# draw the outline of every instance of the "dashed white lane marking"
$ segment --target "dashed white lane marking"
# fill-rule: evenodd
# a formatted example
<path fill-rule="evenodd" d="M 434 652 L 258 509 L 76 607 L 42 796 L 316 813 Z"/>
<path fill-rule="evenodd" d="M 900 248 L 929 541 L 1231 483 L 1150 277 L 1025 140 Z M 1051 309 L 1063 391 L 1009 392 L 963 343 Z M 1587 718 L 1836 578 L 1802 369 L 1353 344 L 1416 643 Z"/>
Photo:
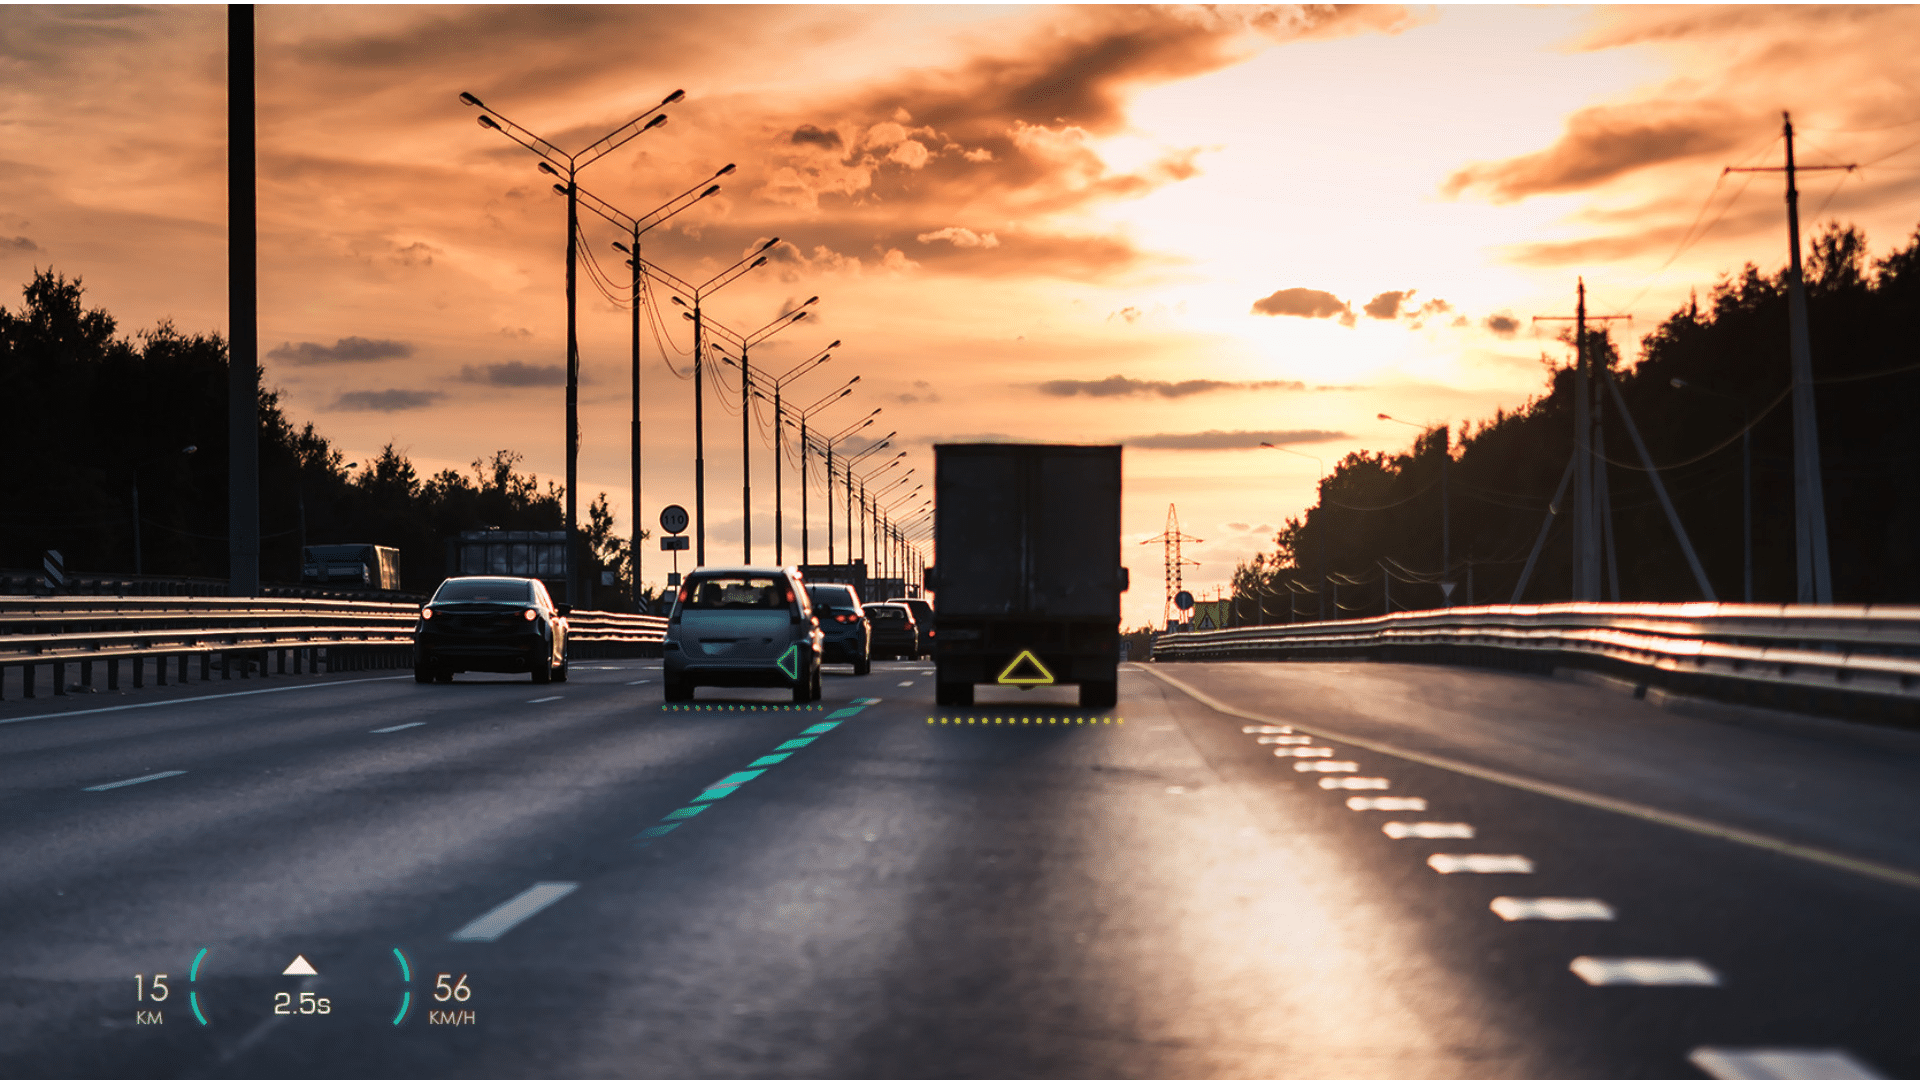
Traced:
<path fill-rule="evenodd" d="M 1261 735 L 1256 740 L 1256 744 L 1271 745 L 1306 745 L 1311 743 L 1311 737 L 1295 735 Z"/>
<path fill-rule="evenodd" d="M 1532 861 L 1525 856 L 1492 854 L 1433 854 L 1427 860 L 1428 865 L 1441 874 L 1466 873 L 1509 873 L 1530 874 L 1535 869 Z"/>
<path fill-rule="evenodd" d="M 1293 734 L 1294 730 L 1291 726 L 1263 724 L 1265 725 L 1251 725 L 1243 726 L 1242 734 L 1261 734 L 1265 735 L 1280 734 Z"/>
<path fill-rule="evenodd" d="M 1473 839 L 1476 831 L 1472 825 L 1463 823 L 1427 822 L 1407 822 L 1393 821 L 1382 824 L 1382 832 L 1394 839 Z"/>
<path fill-rule="evenodd" d="M 540 882 L 477 918 L 452 934 L 450 941 L 494 941 L 523 921 L 575 890 L 578 884 L 574 882 Z"/>
<path fill-rule="evenodd" d="M 1587 898 L 1517 897 L 1501 896 L 1491 901 L 1490 909 L 1505 921 L 1612 921 L 1615 917 L 1614 909 L 1603 901 Z"/>
<path fill-rule="evenodd" d="M 1284 758 L 1330 758 L 1335 751 L 1330 747 L 1292 746 L 1281 746 L 1275 748 L 1272 752 L 1274 756 Z"/>
<path fill-rule="evenodd" d="M 906 680 L 898 683 L 897 685 L 901 687 L 909 687 L 914 685 L 914 680 Z"/>
<path fill-rule="evenodd" d="M 1690 1062 L 1717 1080 L 1884 1080 L 1883 1076 L 1864 1065 L 1841 1049 L 1742 1048 L 1700 1047 L 1687 1055 Z"/>
<path fill-rule="evenodd" d="M 1660 809 L 1566 786 L 1408 749 L 1356 735 L 1331 732 L 1325 736 L 1355 747 L 1542 795 L 1773 852 L 1920 890 L 1920 873 L 1782 839 L 1730 825 Z M 1165 665 L 1135 665 L 1129 669 L 1142 671 L 1182 691 L 1197 702 L 1223 715 L 1251 721 L 1266 721 L 1261 715 L 1237 708 L 1158 668 Z"/>
<path fill-rule="evenodd" d="M 1375 810 L 1380 811 L 1423 812 L 1427 811 L 1427 800 L 1419 797 L 1373 797 L 1355 796 L 1346 799 L 1346 806 L 1352 811 L 1364 811 Z"/>
<path fill-rule="evenodd" d="M 1700 961 L 1687 958 L 1600 957 L 1582 956 L 1571 961 L 1570 970 L 1591 986 L 1632 985 L 1643 986 L 1720 986 L 1720 979 L 1716 972 Z"/>
<path fill-rule="evenodd" d="M 1349 761 L 1299 761 L 1294 764 L 1295 772 L 1358 772 L 1358 763 Z"/>
<path fill-rule="evenodd" d="M 185 774 L 185 770 L 170 770 L 125 780 L 88 787 L 81 790 L 88 792 L 101 792 Z"/>
<path fill-rule="evenodd" d="M 555 695 L 534 699 L 530 699 L 527 703 L 544 703 L 563 699 L 563 695 Z"/>
<path fill-rule="evenodd" d="M 625 683 L 625 685 L 630 686 L 642 685 L 650 682 L 652 680 L 646 679 L 640 679 Z"/>
<path fill-rule="evenodd" d="M 373 729 L 370 733 L 380 734 L 396 732 L 419 726 L 424 726 L 426 722 L 411 722 L 379 729 Z"/>
<path fill-rule="evenodd" d="M 1387 790 L 1390 786 L 1390 782 L 1387 778 L 1367 777 L 1324 777 L 1318 782 L 1321 788 L 1327 790 Z"/>

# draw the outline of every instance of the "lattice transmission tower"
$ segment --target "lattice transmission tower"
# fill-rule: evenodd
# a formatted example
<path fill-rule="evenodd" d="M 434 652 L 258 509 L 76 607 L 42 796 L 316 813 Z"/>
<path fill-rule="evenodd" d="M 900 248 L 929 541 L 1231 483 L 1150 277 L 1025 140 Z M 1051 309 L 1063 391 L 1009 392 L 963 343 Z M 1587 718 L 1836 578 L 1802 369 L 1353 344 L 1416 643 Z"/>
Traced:
<path fill-rule="evenodd" d="M 1183 542 L 1202 543 L 1202 539 L 1186 535 L 1180 531 L 1175 504 L 1170 503 L 1165 531 L 1158 536 L 1144 540 L 1141 544 L 1162 543 L 1164 548 L 1165 570 L 1165 596 L 1163 610 L 1163 625 L 1187 621 L 1176 606 L 1175 598 L 1182 589 L 1183 567 L 1187 565 L 1200 566 L 1198 561 L 1184 558 L 1181 547 Z"/>

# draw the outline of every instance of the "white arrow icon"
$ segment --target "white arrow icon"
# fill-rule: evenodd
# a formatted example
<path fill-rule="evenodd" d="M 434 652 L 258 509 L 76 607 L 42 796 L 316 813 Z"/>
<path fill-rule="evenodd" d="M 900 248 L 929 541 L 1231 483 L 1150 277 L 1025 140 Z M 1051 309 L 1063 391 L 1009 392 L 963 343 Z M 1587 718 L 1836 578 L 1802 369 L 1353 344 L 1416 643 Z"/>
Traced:
<path fill-rule="evenodd" d="M 319 973 L 303 955 L 298 955 L 281 974 L 291 976 L 314 976 Z"/>

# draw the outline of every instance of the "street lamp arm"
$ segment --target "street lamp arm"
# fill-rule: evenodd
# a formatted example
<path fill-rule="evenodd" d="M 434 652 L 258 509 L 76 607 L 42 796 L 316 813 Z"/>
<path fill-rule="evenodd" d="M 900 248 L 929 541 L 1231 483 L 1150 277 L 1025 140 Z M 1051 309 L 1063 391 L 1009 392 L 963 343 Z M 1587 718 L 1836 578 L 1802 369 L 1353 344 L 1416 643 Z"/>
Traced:
<path fill-rule="evenodd" d="M 765 253 L 779 242 L 779 237 L 774 237 L 733 264 L 722 270 L 696 288 L 695 292 L 702 295 L 718 289 L 731 280 L 725 282 L 721 280 L 731 274 L 743 273 L 765 262 Z"/>
<path fill-rule="evenodd" d="M 682 100 L 685 95 L 684 90 L 676 90 L 657 105 L 641 114 L 584 149 L 575 157 L 580 167 L 590 164 L 646 131 L 660 126 L 666 122 L 666 116 L 660 112 L 665 106 Z"/>
<path fill-rule="evenodd" d="M 571 171 L 574 164 L 573 159 L 551 143 L 507 118 L 496 110 L 481 104 L 477 98 L 468 93 L 461 93 L 461 100 L 465 103 L 483 110 L 477 120 L 480 126 L 497 131 L 556 165 Z"/>
<path fill-rule="evenodd" d="M 641 268 L 645 273 L 669 288 L 698 298 L 698 290 L 685 280 L 675 275 L 649 260 L 641 259 Z"/>
<path fill-rule="evenodd" d="M 796 364 L 785 373 L 774 380 L 776 384 L 784 386 L 788 382 L 798 377 L 806 366 L 817 362 L 824 363 L 831 355 L 831 350 L 840 347 L 841 342 L 836 340 L 812 356 L 802 360 Z"/>

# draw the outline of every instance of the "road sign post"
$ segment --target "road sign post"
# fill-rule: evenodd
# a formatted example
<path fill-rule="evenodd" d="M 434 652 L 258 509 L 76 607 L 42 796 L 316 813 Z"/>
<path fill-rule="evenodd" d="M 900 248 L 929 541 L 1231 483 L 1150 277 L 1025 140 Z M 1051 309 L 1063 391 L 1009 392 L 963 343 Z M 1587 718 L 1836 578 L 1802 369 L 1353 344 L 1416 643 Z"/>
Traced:
<path fill-rule="evenodd" d="M 678 567 L 678 552 L 689 549 L 689 538 L 681 535 L 689 524 L 689 516 L 685 508 L 677 504 L 670 504 L 661 511 L 659 521 L 661 528 L 672 535 L 660 537 L 661 550 L 673 552 L 674 569 L 670 574 L 667 583 L 669 587 L 678 586 L 682 580 Z"/>

